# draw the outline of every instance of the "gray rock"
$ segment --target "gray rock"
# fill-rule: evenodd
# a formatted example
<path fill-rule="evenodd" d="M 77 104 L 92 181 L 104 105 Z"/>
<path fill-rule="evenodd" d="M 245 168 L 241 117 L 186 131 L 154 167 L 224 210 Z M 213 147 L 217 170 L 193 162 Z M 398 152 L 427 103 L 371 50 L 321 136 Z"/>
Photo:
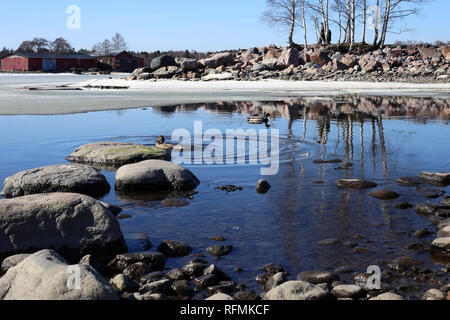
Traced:
<path fill-rule="evenodd" d="M 0 299 L 5 300 L 118 300 L 118 294 L 116 290 L 101 277 L 92 267 L 85 265 L 77 265 L 69 267 L 69 263 L 52 250 L 43 250 L 32 255 L 27 258 L 14 267 L 8 270 L 7 274 L 0 278 Z M 71 289 L 68 285 L 77 285 L 76 281 L 71 281 L 71 277 L 76 273 L 70 271 L 74 270 L 80 275 L 80 287 Z"/>
<path fill-rule="evenodd" d="M 181 270 L 177 269 L 171 269 L 166 275 L 167 278 L 172 280 L 179 281 L 177 280 L 182 280 L 186 279 L 186 275 Z"/>
<path fill-rule="evenodd" d="M 209 275 L 206 275 L 193 279 L 193 283 L 197 286 L 201 288 L 204 288 L 214 286 L 218 284 L 219 280 L 216 276 L 212 274 L 207 274 Z"/>
<path fill-rule="evenodd" d="M 172 281 L 167 279 L 162 279 L 164 280 L 161 280 L 149 283 L 141 287 L 139 290 L 140 293 L 153 294 L 158 294 L 156 293 L 163 294 L 167 294 L 168 292 L 171 288 L 173 282 Z"/>
<path fill-rule="evenodd" d="M 137 262 L 126 267 L 123 271 L 124 274 L 134 280 L 139 281 L 145 275 L 151 272 L 153 272 L 153 270 L 150 265 L 145 264 L 141 262 Z"/>
<path fill-rule="evenodd" d="M 67 192 L 78 193 L 93 196 L 104 195 L 110 191 L 110 186 L 105 177 L 98 171 L 90 166 L 78 164 L 66 164 L 64 165 L 57 165 L 33 169 L 20 172 L 10 177 L 6 178 L 1 195 L 7 198 L 11 198 L 35 194 L 59 192 Z"/>
<path fill-rule="evenodd" d="M 167 161 L 157 160 L 147 160 L 135 164 L 131 164 L 123 166 L 116 172 L 116 190 L 121 192 L 148 191 L 177 190 L 177 191 L 186 190 L 194 190 L 200 183 L 197 177 L 189 170 L 179 165 Z"/>
<path fill-rule="evenodd" d="M 349 298 L 356 299 L 360 297 L 361 297 L 364 292 L 364 291 L 360 286 L 354 285 L 338 285 L 332 289 L 331 293 L 338 298 Z"/>
<path fill-rule="evenodd" d="M 133 264 L 140 262 L 149 265 L 152 269 L 157 270 L 163 270 L 166 260 L 165 256 L 159 252 L 145 252 L 141 253 L 128 253 L 116 255 L 116 256 L 112 264 L 114 266 L 121 271 L 122 271 L 127 267 Z"/>
<path fill-rule="evenodd" d="M 207 275 L 211 274 L 215 275 L 218 279 L 222 281 L 223 280 L 227 281 L 232 279 L 227 275 L 227 274 L 218 267 L 217 266 L 213 264 L 208 267 L 203 271 L 203 275 Z"/>
<path fill-rule="evenodd" d="M 417 205 L 416 204 L 415 211 L 416 213 L 426 215 L 431 215 L 435 213 L 439 208 L 439 206 L 434 204 L 428 203 L 428 202 L 426 203 L 421 203 Z"/>
<path fill-rule="evenodd" d="M 159 79 L 166 79 L 171 78 L 176 75 L 182 73 L 182 69 L 175 66 L 170 66 L 168 67 L 163 67 L 158 69 L 154 72 L 153 73 L 154 76 Z"/>
<path fill-rule="evenodd" d="M 159 68 L 170 66 L 175 66 L 175 59 L 172 57 L 167 55 L 163 55 L 153 59 L 151 63 L 151 69 L 154 70 L 161 69 Z"/>
<path fill-rule="evenodd" d="M 98 166 L 111 167 L 117 168 L 124 165 L 152 159 L 169 160 L 171 156 L 168 150 L 151 146 L 145 146 L 131 143 L 109 142 L 104 142 L 102 143 L 94 143 L 81 146 L 66 159 L 69 161 L 79 163 L 84 163 Z"/>
<path fill-rule="evenodd" d="M 169 300 L 166 295 L 161 294 L 143 293 L 145 294 L 138 293 L 134 293 L 133 296 L 134 299 L 138 301 L 165 301 Z"/>
<path fill-rule="evenodd" d="M 284 283 L 281 285 L 272 289 L 264 295 L 264 300 L 321 300 L 325 299 L 328 295 L 328 291 L 320 287 L 307 282 L 301 281 L 290 281 Z"/>
<path fill-rule="evenodd" d="M 137 81 L 138 80 L 147 80 L 152 79 L 154 78 L 154 74 L 150 73 L 142 73 L 136 76 Z"/>
<path fill-rule="evenodd" d="M 177 281 L 172 284 L 171 288 L 178 296 L 183 297 L 193 297 L 194 295 L 194 289 L 191 288 L 186 280 L 180 280 L 182 281 Z"/>
<path fill-rule="evenodd" d="M 4 274 L 11 268 L 15 266 L 31 255 L 32 254 L 17 254 L 4 259 L 1 265 L 1 273 Z"/>
<path fill-rule="evenodd" d="M 269 291 L 287 281 L 287 278 L 285 273 L 283 272 L 279 272 L 271 277 L 266 283 L 265 286 L 266 291 Z"/>
<path fill-rule="evenodd" d="M 180 60 L 180 67 L 184 70 L 190 71 L 194 70 L 198 68 L 198 61 L 195 59 L 184 58 Z"/>
<path fill-rule="evenodd" d="M 362 189 L 373 188 L 377 186 L 377 184 L 373 182 L 364 180 L 356 179 L 341 179 L 337 181 L 337 186 L 341 188 L 360 189 Z"/>
<path fill-rule="evenodd" d="M 232 297 L 226 294 L 222 293 L 218 293 L 204 300 L 217 301 L 232 301 L 233 299 Z"/>
<path fill-rule="evenodd" d="M 374 191 L 369 193 L 370 196 L 378 199 L 385 200 L 392 200 L 398 198 L 400 195 L 397 193 L 393 191 L 389 190 L 376 190 Z"/>
<path fill-rule="evenodd" d="M 150 73 L 152 71 L 151 68 L 145 67 L 141 68 L 138 68 L 133 71 L 131 75 L 138 77 L 136 76 L 140 75 L 144 73 Z"/>
<path fill-rule="evenodd" d="M 206 249 L 206 250 L 208 253 L 217 257 L 219 257 L 230 254 L 232 252 L 233 248 L 233 246 L 231 245 L 216 245 Z"/>
<path fill-rule="evenodd" d="M 257 64 L 253 65 L 253 66 L 251 70 L 251 71 L 255 72 L 259 72 L 262 71 L 267 70 L 267 65 L 261 63 Z"/>
<path fill-rule="evenodd" d="M 162 253 L 167 257 L 180 257 L 185 256 L 191 253 L 192 249 L 189 245 L 189 244 L 181 242 L 168 240 L 164 240 L 158 247 L 158 251 Z"/>
<path fill-rule="evenodd" d="M 446 185 L 450 184 L 450 173 L 437 173 L 423 172 L 419 174 L 419 177 L 426 182 L 437 185 Z"/>
<path fill-rule="evenodd" d="M 383 293 L 375 297 L 370 299 L 371 300 L 381 300 L 390 301 L 399 300 L 403 300 L 405 299 L 401 296 L 397 294 L 389 292 L 385 293 Z"/>
<path fill-rule="evenodd" d="M 450 226 L 446 226 L 444 227 L 439 229 L 437 235 L 438 238 L 441 238 L 450 237 Z"/>
<path fill-rule="evenodd" d="M 326 283 L 330 284 L 334 281 L 339 280 L 339 277 L 335 274 L 331 272 L 326 271 L 314 270 L 315 271 L 310 271 L 302 272 L 297 275 L 297 280 L 303 281 L 314 284 L 319 284 Z"/>
<path fill-rule="evenodd" d="M 18 253 L 35 252 L 42 249 L 52 248 L 72 261 L 78 261 L 82 257 L 88 254 L 98 257 L 110 256 L 127 251 L 127 246 L 116 217 L 97 200 L 84 195 L 69 193 L 53 193 L 27 196 L 11 199 L 0 199 L 0 256 L 7 256 Z"/>
<path fill-rule="evenodd" d="M 442 300 L 446 300 L 446 298 L 444 294 L 439 290 L 435 289 L 430 289 L 422 296 L 422 300 L 437 300 L 435 301 Z"/>
<path fill-rule="evenodd" d="M 268 181 L 264 180 L 259 180 L 257 183 L 256 189 L 258 193 L 263 194 L 267 193 L 271 188 L 271 186 Z"/>
<path fill-rule="evenodd" d="M 190 263 L 183 267 L 181 271 L 186 275 L 191 278 L 198 277 L 202 276 L 204 271 L 205 270 L 207 266 L 203 264 L 199 263 Z"/>
<path fill-rule="evenodd" d="M 132 292 L 138 289 L 139 288 L 139 284 L 135 281 L 133 280 L 129 277 L 123 274 L 119 274 L 116 276 L 110 281 L 111 285 L 121 292 Z"/>
<path fill-rule="evenodd" d="M 199 60 L 199 63 L 205 67 L 216 68 L 223 65 L 229 64 L 234 62 L 234 55 L 228 52 L 224 52 L 226 53 L 219 53 L 212 56 L 208 58 Z"/>
<path fill-rule="evenodd" d="M 450 237 L 446 237 L 442 238 L 438 238 L 433 241 L 431 245 L 432 245 L 432 247 L 443 251 L 449 253 L 450 253 Z"/>
<path fill-rule="evenodd" d="M 401 177 L 396 180 L 396 182 L 399 184 L 403 186 L 415 186 L 419 185 L 423 183 L 418 177 Z"/>

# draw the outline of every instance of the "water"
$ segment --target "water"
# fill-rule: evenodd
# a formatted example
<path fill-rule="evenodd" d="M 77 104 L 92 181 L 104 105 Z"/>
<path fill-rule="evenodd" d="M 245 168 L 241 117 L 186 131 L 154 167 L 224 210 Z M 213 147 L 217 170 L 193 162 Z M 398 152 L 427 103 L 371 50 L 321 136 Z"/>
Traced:
<path fill-rule="evenodd" d="M 332 270 L 345 264 L 362 273 L 370 265 L 378 264 L 384 269 L 393 258 L 408 255 L 423 260 L 428 268 L 435 269 L 443 266 L 432 260 L 427 251 L 409 251 L 405 248 L 412 243 L 429 243 L 433 237 L 422 240 L 414 238 L 410 233 L 422 228 L 436 229 L 429 221 L 410 210 L 403 211 L 394 208 L 395 201 L 380 201 L 368 196 L 368 191 L 341 190 L 334 185 L 339 178 L 364 178 L 375 182 L 384 188 L 398 192 L 402 196 L 398 200 L 415 204 L 427 200 L 414 188 L 401 187 L 394 181 L 400 176 L 415 176 L 422 171 L 448 172 L 450 162 L 450 126 L 450 99 L 399 97 L 373 97 L 341 96 L 332 98 L 269 102 L 227 102 L 138 109 L 49 116 L 0 116 L 0 180 L 25 169 L 63 163 L 68 155 L 82 144 L 103 141 L 120 141 L 152 145 L 158 135 L 170 137 L 174 129 L 183 128 L 193 132 L 195 121 L 202 120 L 204 130 L 216 128 L 224 132 L 228 129 L 265 129 L 247 123 L 247 114 L 269 112 L 272 116 L 270 129 L 280 129 L 280 169 L 278 175 L 265 177 L 273 187 L 268 194 L 256 194 L 255 183 L 261 178 L 259 165 L 186 165 L 202 181 L 192 201 L 178 194 L 167 197 L 188 201 L 184 207 L 171 207 L 160 197 L 144 196 L 126 197 L 116 195 L 114 189 L 101 199 L 124 208 L 123 214 L 130 214 L 132 218 L 119 221 L 131 252 L 141 251 L 137 234 L 148 234 L 155 247 L 163 240 L 187 241 L 194 249 L 194 254 L 204 254 L 207 247 L 216 244 L 210 237 L 223 235 L 235 249 L 231 254 L 220 259 L 217 264 L 232 276 L 234 281 L 258 290 L 255 280 L 259 266 L 272 262 L 282 263 L 294 277 L 300 271 L 316 269 Z M 317 243 L 330 238 L 355 242 L 371 252 L 359 254 L 343 244 L 325 246 Z M 352 161 L 354 165 L 349 169 L 339 169 L 339 164 L 314 164 L 312 160 L 333 158 Z M 215 188 L 230 184 L 242 186 L 244 190 L 228 194 Z M 168 267 L 179 267 L 193 257 L 168 260 Z M 102 171 L 113 187 L 115 171 Z M 244 268 L 242 273 L 232 273 L 236 266 Z M 450 188 L 439 188 L 449 193 Z M 216 260 L 208 256 L 210 263 Z"/>

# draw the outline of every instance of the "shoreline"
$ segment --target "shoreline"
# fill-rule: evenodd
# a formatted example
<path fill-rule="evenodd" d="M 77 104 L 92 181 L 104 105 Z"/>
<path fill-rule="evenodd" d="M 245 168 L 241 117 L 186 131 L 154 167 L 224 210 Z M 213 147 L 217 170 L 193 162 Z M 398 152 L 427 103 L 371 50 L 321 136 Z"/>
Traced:
<path fill-rule="evenodd" d="M 53 83 L 50 87 L 43 84 L 29 84 L 25 87 L 35 87 L 39 90 L 28 90 L 16 86 L 11 91 L 11 86 L 0 86 L 0 115 L 50 115 L 73 114 L 90 112 L 132 109 L 151 107 L 171 106 L 181 104 L 204 103 L 223 101 L 229 102 L 244 101 L 276 101 L 291 100 L 303 97 L 326 97 L 357 94 L 363 96 L 402 96 L 425 97 L 450 98 L 450 83 L 440 84 L 428 84 L 368 82 L 326 81 L 298 81 L 276 80 L 242 81 L 229 80 L 225 81 L 189 81 L 173 80 L 151 81 L 130 81 L 123 79 L 95 79 L 76 83 Z M 100 89 L 104 87 L 128 87 L 128 89 Z"/>

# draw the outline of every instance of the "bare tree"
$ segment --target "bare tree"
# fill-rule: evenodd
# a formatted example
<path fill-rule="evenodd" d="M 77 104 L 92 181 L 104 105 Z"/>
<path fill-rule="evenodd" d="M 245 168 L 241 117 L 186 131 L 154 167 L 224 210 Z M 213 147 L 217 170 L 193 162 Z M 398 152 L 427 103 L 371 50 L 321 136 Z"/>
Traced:
<path fill-rule="evenodd" d="M 375 18 L 374 25 L 374 39 L 373 46 L 376 46 L 378 41 L 379 33 L 379 28 L 380 10 L 380 0 L 377 0 L 376 5 L 376 9 L 374 20 Z"/>
<path fill-rule="evenodd" d="M 367 0 L 363 0 L 362 7 L 363 16 L 362 29 L 362 43 L 365 44 L 366 33 L 367 15 Z"/>
<path fill-rule="evenodd" d="M 60 37 L 56 39 L 50 44 L 51 50 L 53 53 L 64 54 L 72 53 L 75 51 L 74 50 L 68 41 L 61 37 Z"/>
<path fill-rule="evenodd" d="M 263 22 L 270 26 L 277 26 L 283 29 L 288 30 L 288 41 L 289 47 L 299 47 L 299 45 L 294 42 L 293 38 L 295 33 L 296 27 L 303 27 L 302 20 L 302 15 L 299 10 L 300 6 L 300 0 L 266 0 L 269 9 L 264 12 L 261 18 Z M 302 7 L 303 9 L 303 2 Z"/>
<path fill-rule="evenodd" d="M 118 33 L 117 32 L 111 40 L 111 49 L 116 52 L 121 51 L 127 50 L 127 46 L 128 47 L 124 37 L 120 34 Z"/>
<path fill-rule="evenodd" d="M 39 53 L 44 52 L 49 52 L 50 50 L 50 43 L 49 41 L 45 39 L 40 37 L 35 37 L 31 42 L 34 48 L 34 51 Z"/>
<path fill-rule="evenodd" d="M 34 46 L 31 41 L 23 41 L 17 50 L 18 52 L 27 53 L 33 53 L 34 51 Z"/>

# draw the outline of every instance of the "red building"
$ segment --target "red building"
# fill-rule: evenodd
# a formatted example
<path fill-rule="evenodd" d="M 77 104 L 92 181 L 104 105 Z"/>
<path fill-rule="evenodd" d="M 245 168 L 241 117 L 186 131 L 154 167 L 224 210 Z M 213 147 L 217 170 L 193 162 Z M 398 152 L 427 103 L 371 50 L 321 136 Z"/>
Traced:
<path fill-rule="evenodd" d="M 1 71 L 46 71 L 50 72 L 59 71 L 68 71 L 74 68 L 84 69 L 97 68 L 97 59 L 85 54 L 74 54 L 64 55 L 41 53 L 14 53 L 1 58 Z"/>
<path fill-rule="evenodd" d="M 114 52 L 107 55 L 97 55 L 97 61 L 105 65 L 108 65 L 111 69 L 111 71 L 122 72 L 131 72 L 138 68 L 144 67 L 144 59 L 136 56 L 134 56 L 130 53 L 126 51 L 121 52 Z"/>

